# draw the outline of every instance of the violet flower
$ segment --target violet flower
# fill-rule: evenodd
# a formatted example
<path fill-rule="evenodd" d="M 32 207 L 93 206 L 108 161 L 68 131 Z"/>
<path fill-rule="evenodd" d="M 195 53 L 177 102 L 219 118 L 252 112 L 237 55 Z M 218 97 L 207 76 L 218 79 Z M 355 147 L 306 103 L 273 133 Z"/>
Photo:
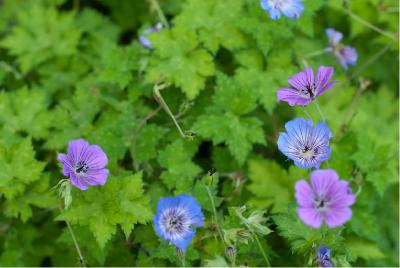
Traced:
<path fill-rule="evenodd" d="M 319 168 L 320 164 L 330 158 L 331 153 L 331 149 L 329 145 L 329 140 L 333 137 L 329 128 L 324 122 L 320 122 L 314 126 L 311 120 L 306 120 L 302 118 L 297 118 L 286 123 L 285 126 L 287 133 L 281 132 L 277 142 L 279 150 L 290 159 L 294 160 L 295 165 L 307 169 L 312 167 Z"/>
<path fill-rule="evenodd" d="M 349 68 L 348 65 L 355 65 L 358 59 L 358 55 L 356 49 L 350 46 L 343 46 L 340 42 L 343 37 L 343 33 L 339 32 L 332 28 L 329 28 L 325 30 L 329 40 L 329 45 L 328 50 L 331 51 L 334 56 L 340 65 L 346 70 Z"/>
<path fill-rule="evenodd" d="M 331 267 L 333 266 L 331 260 L 331 249 L 327 247 L 323 246 L 322 246 L 318 248 L 317 253 L 317 259 L 319 263 L 320 267 Z"/>
<path fill-rule="evenodd" d="M 353 205 L 355 201 L 355 196 L 352 192 L 348 182 L 344 180 L 339 180 L 337 173 L 333 170 L 316 170 L 311 173 L 311 186 L 304 180 L 299 180 L 295 185 L 295 197 L 299 206 L 297 209 L 298 214 L 301 220 L 306 224 L 314 228 L 319 228 L 322 224 L 323 220 L 328 227 L 335 227 L 343 225 L 346 222 L 352 218 L 352 212 L 349 206 Z"/>
<path fill-rule="evenodd" d="M 160 31 L 162 28 L 162 23 L 157 23 L 154 27 L 147 29 L 143 31 L 142 35 L 139 36 L 139 42 L 145 47 L 149 49 L 153 49 L 153 46 L 150 40 L 151 39 L 148 39 L 147 35 L 153 33 Z"/>
<path fill-rule="evenodd" d="M 80 139 L 69 142 L 67 155 L 62 153 L 58 154 L 58 160 L 63 164 L 62 173 L 66 176 L 70 178 L 71 183 L 81 190 L 85 190 L 89 188 L 89 185 L 104 185 L 109 174 L 109 170 L 104 168 L 108 162 L 108 158 L 101 148 L 97 145 L 91 145 L 86 141 L 82 139 Z"/>
<path fill-rule="evenodd" d="M 337 80 L 329 81 L 333 75 L 334 69 L 333 67 L 320 66 L 317 71 L 316 76 L 314 80 L 314 74 L 312 68 L 307 68 L 299 73 L 293 76 L 288 79 L 288 83 L 294 87 L 292 88 L 282 88 L 278 89 L 277 94 L 277 98 L 278 102 L 283 101 L 287 102 L 291 106 L 299 105 L 303 106 L 307 105 L 313 101 L 317 97 L 321 95 L 326 91 L 330 89 Z"/>

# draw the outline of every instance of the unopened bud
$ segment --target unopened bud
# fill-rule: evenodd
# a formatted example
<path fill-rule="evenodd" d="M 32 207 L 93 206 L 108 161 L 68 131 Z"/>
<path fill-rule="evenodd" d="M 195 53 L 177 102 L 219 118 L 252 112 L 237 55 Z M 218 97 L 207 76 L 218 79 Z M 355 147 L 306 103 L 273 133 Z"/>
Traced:
<path fill-rule="evenodd" d="M 225 249 L 225 253 L 229 261 L 233 264 L 235 263 L 237 254 L 236 248 L 233 246 L 227 246 L 226 251 Z"/>

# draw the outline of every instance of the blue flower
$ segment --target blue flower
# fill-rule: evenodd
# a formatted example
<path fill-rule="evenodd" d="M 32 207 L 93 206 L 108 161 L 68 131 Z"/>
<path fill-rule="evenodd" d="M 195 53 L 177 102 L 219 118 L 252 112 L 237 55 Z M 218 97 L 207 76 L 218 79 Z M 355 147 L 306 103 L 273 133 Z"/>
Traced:
<path fill-rule="evenodd" d="M 163 24 L 159 23 L 154 26 L 154 27 L 147 29 L 143 31 L 142 35 L 139 36 L 139 41 L 144 47 L 149 49 L 153 49 L 153 46 L 150 40 L 147 36 L 152 33 L 154 33 L 159 31 L 162 29 L 162 25 Z"/>
<path fill-rule="evenodd" d="M 302 1 L 303 0 L 261 0 L 261 5 L 262 9 L 269 12 L 271 19 L 276 20 L 280 18 L 281 14 L 281 12 L 286 16 L 292 19 L 297 19 L 299 18 L 301 13 L 303 12 L 304 8 Z"/>
<path fill-rule="evenodd" d="M 331 252 L 330 248 L 329 248 L 322 246 L 318 248 L 317 255 L 317 259 L 320 265 L 320 267 L 332 267 L 331 256 Z"/>
<path fill-rule="evenodd" d="M 192 239 L 196 231 L 191 226 L 201 227 L 204 222 L 204 216 L 201 208 L 194 197 L 184 194 L 182 194 L 176 197 L 161 197 L 158 203 L 157 214 L 153 219 L 157 235 L 163 239 L 175 245 L 180 251 L 185 251 Z"/>
<path fill-rule="evenodd" d="M 311 120 L 306 120 L 302 118 L 297 118 L 286 123 L 285 126 L 287 133 L 281 132 L 277 142 L 279 150 L 290 159 L 294 160 L 295 165 L 307 169 L 312 167 L 319 168 L 320 164 L 330 158 L 331 150 L 329 144 L 329 140 L 333 137 L 329 128 L 325 123 L 320 122 L 314 126 Z"/>

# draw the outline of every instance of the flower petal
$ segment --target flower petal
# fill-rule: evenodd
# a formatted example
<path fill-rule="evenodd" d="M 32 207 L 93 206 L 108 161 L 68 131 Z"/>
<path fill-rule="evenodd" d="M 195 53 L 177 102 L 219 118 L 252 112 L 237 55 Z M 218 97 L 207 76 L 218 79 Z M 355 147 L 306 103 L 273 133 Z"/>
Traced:
<path fill-rule="evenodd" d="M 92 169 L 101 169 L 105 167 L 108 162 L 108 160 L 107 156 L 101 148 L 97 145 L 90 145 L 87 149 L 85 153 L 82 158 L 88 166 Z"/>
<path fill-rule="evenodd" d="M 307 96 L 300 94 L 300 92 L 296 90 L 289 88 L 282 88 L 277 90 L 277 100 L 278 102 L 283 101 L 287 102 L 291 106 L 299 105 L 304 106 L 309 104 L 312 100 L 312 99 L 307 97 Z"/>
<path fill-rule="evenodd" d="M 63 165 L 62 172 L 64 176 L 69 177 L 69 174 L 74 171 L 73 170 L 72 164 L 70 162 L 67 155 L 62 153 L 58 154 L 58 159 L 62 164 Z"/>
<path fill-rule="evenodd" d="M 313 208 L 298 208 L 297 211 L 300 219 L 306 224 L 314 228 L 318 228 L 321 226 L 322 222 L 322 217 L 321 213 L 317 210 Z"/>
<path fill-rule="evenodd" d="M 328 193 L 329 192 L 331 187 L 338 181 L 339 181 L 339 178 L 337 174 L 334 170 L 330 170 L 328 169 L 326 170 L 316 170 L 311 173 L 310 178 L 312 187 L 314 191 L 318 194 L 324 195 Z"/>
<path fill-rule="evenodd" d="M 77 187 L 78 188 L 82 190 L 86 190 L 90 187 L 78 176 L 75 176 L 77 175 L 71 173 L 70 175 L 70 179 L 71 183 Z"/>
<path fill-rule="evenodd" d="M 311 188 L 308 183 L 304 180 L 301 180 L 295 183 L 295 197 L 299 206 L 305 208 L 313 208 L 313 202 L 314 194 Z"/>
<path fill-rule="evenodd" d="M 93 185 L 104 185 L 106 182 L 107 178 L 109 174 L 109 170 L 108 169 L 104 169 L 92 170 L 90 168 L 83 178 L 88 184 Z"/>
<path fill-rule="evenodd" d="M 334 46 L 338 45 L 343 37 L 343 34 L 340 32 L 339 32 L 332 28 L 327 28 L 326 31 L 326 33 L 328 37 L 330 44 Z"/>
<path fill-rule="evenodd" d="M 319 94 L 321 90 L 326 90 L 325 87 L 333 75 L 334 69 L 333 67 L 320 66 L 317 71 L 316 80 L 315 78 L 316 91 L 317 95 L 321 95 Z"/>
<path fill-rule="evenodd" d="M 204 221 L 204 216 L 200 206 L 194 197 L 184 194 L 182 194 L 177 197 L 179 200 L 179 206 L 181 206 L 185 208 L 188 213 L 190 218 L 191 218 L 191 224 L 196 225 L 194 226 L 200 227 L 203 225 Z"/>
<path fill-rule="evenodd" d="M 326 224 L 330 227 L 335 227 L 343 225 L 346 222 L 351 219 L 352 215 L 352 213 L 351 209 L 347 207 L 343 207 L 343 208 L 332 209 L 328 212 L 325 212 L 324 217 Z"/>
<path fill-rule="evenodd" d="M 281 10 L 284 14 L 286 16 L 293 19 L 298 19 L 303 11 L 304 9 L 304 7 L 301 1 L 297 0 L 293 0 L 295 1 L 288 1 L 282 6 Z"/>
<path fill-rule="evenodd" d="M 180 249 L 180 250 L 185 252 L 190 243 L 194 236 L 196 232 L 194 229 L 190 228 L 185 234 L 182 238 L 169 241 L 172 243 Z"/>
<path fill-rule="evenodd" d="M 289 84 L 290 84 L 295 88 L 299 90 L 305 90 L 312 85 L 314 81 L 314 77 L 312 69 L 308 67 L 304 70 L 293 76 L 288 79 Z"/>
<path fill-rule="evenodd" d="M 84 155 L 86 151 L 89 146 L 89 143 L 83 139 L 79 139 L 69 142 L 68 149 L 68 157 L 74 162 L 72 163 L 77 163 L 81 160 L 83 153 Z"/>

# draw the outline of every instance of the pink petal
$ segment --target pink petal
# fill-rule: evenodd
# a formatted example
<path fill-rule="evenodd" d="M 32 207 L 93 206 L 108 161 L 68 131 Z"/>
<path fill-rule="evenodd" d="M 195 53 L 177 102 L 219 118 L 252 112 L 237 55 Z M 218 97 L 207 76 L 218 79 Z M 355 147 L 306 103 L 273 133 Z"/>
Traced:
<path fill-rule="evenodd" d="M 326 223 L 329 227 L 335 227 L 343 225 L 346 222 L 352 217 L 352 213 L 351 209 L 347 207 L 343 207 L 343 208 L 332 209 L 328 212 L 325 212 L 324 218 Z"/>
<path fill-rule="evenodd" d="M 277 90 L 277 98 L 278 102 L 283 101 L 287 102 L 291 106 L 299 105 L 304 106 L 308 104 L 313 100 L 301 94 L 296 90 L 288 88 L 282 88 Z"/>
<path fill-rule="evenodd" d="M 308 183 L 304 180 L 301 180 L 295 183 L 295 197 L 300 207 L 307 208 L 312 208 L 313 206 L 313 202 L 314 194 L 311 188 Z"/>
<path fill-rule="evenodd" d="M 314 77 L 312 69 L 308 67 L 308 68 L 289 78 L 288 81 L 294 88 L 301 90 L 301 89 L 305 90 L 308 87 L 313 84 L 314 80 Z"/>
<path fill-rule="evenodd" d="M 316 170 L 311 173 L 310 178 L 312 187 L 314 191 L 318 194 L 324 195 L 328 193 L 333 184 L 334 184 L 340 179 L 334 170 L 330 170 L 326 169 L 328 170 Z"/>
<path fill-rule="evenodd" d="M 318 212 L 318 210 L 311 208 L 298 208 L 297 211 L 300 218 L 304 223 L 314 228 L 318 228 L 321 226 L 322 222 L 322 216 L 320 212 Z"/>

